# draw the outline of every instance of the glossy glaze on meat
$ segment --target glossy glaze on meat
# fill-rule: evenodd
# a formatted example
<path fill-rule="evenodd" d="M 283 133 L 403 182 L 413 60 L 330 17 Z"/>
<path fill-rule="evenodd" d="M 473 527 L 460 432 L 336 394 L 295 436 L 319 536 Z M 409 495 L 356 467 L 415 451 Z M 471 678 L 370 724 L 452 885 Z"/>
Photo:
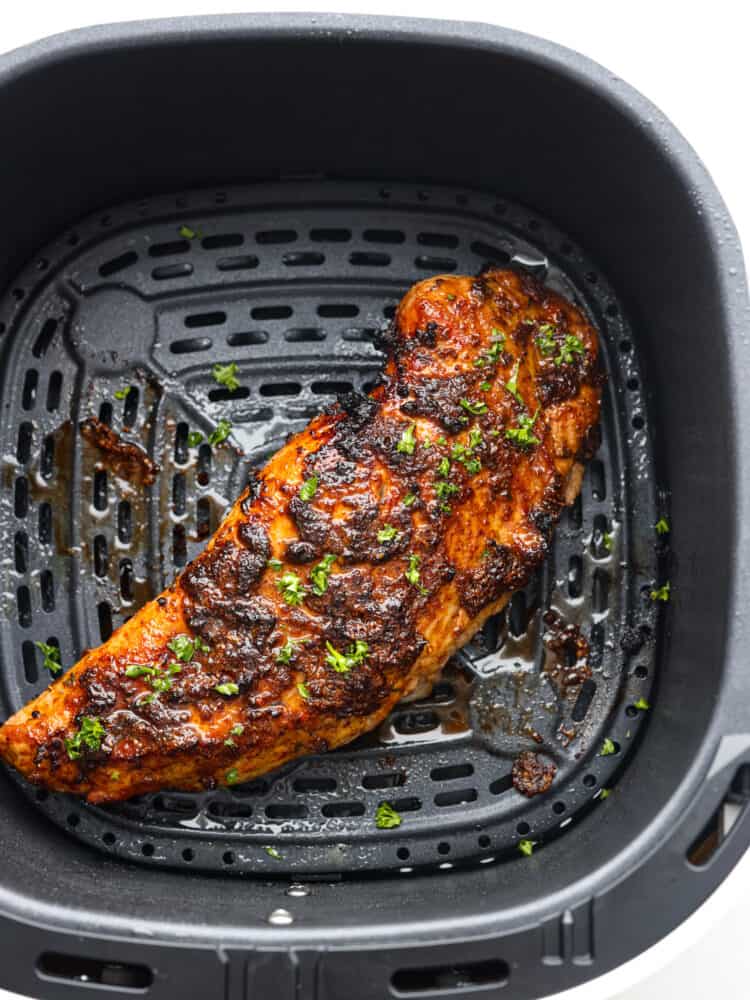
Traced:
<path fill-rule="evenodd" d="M 205 549 L 164 592 L 0 729 L 1 755 L 32 781 L 102 802 L 166 787 L 192 789 L 244 782 L 299 756 L 344 744 L 377 725 L 400 699 L 436 676 L 447 659 L 524 583 L 543 560 L 559 513 L 579 492 L 582 465 L 595 445 L 601 390 L 597 335 L 578 309 L 531 278 L 508 270 L 492 270 L 477 277 L 440 276 L 416 284 L 404 298 L 382 344 L 388 356 L 382 383 L 369 396 L 347 395 L 283 447 L 245 490 Z"/>

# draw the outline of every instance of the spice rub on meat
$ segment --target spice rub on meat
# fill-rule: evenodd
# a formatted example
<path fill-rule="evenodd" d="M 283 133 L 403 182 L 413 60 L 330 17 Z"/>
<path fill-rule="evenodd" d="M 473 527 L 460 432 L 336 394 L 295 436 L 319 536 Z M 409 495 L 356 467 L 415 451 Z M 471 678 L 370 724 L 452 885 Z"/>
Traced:
<path fill-rule="evenodd" d="M 351 393 L 316 418 L 273 457 L 239 498 L 205 549 L 165 591 L 0 728 L 0 754 L 33 782 L 103 802 L 167 787 L 189 790 L 247 781 L 298 756 L 339 746 L 376 726 L 397 702 L 436 676 L 447 659 L 522 586 L 544 558 L 559 511 L 576 496 L 599 414 L 601 382 L 596 332 L 577 308 L 530 277 L 507 270 L 488 270 L 478 277 L 440 276 L 418 283 L 406 294 L 383 341 L 388 356 L 381 384 L 367 397 Z"/>

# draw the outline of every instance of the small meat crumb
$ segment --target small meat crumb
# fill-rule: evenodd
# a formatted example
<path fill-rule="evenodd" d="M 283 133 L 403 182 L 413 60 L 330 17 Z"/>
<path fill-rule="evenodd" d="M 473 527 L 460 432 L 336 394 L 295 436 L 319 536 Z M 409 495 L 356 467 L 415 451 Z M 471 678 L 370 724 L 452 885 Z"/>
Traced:
<path fill-rule="evenodd" d="M 524 751 L 515 759 L 512 769 L 512 778 L 513 786 L 525 796 L 530 797 L 546 792 L 550 788 L 558 767 L 554 763 L 545 761 L 537 754 L 530 751 Z"/>

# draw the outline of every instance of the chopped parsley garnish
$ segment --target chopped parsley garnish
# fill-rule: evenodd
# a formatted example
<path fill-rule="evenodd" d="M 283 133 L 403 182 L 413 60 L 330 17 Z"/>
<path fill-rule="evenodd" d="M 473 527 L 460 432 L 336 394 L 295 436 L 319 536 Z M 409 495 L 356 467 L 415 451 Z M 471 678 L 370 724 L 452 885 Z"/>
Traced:
<path fill-rule="evenodd" d="M 266 566 L 274 570 L 279 570 L 283 568 L 283 563 L 281 560 L 274 558 L 269 558 L 267 561 Z"/>
<path fill-rule="evenodd" d="M 437 444 L 441 446 L 447 446 L 447 442 L 446 437 L 442 436 L 437 439 Z"/>
<path fill-rule="evenodd" d="M 192 660 L 196 652 L 202 652 L 206 653 L 210 652 L 210 647 L 198 636 L 192 637 L 186 634 L 179 634 L 172 639 L 167 645 L 168 649 L 175 654 L 176 657 L 184 662 L 188 662 Z"/>
<path fill-rule="evenodd" d="M 610 790 L 606 789 L 607 788 L 602 788 L 599 795 L 600 800 L 603 800 L 607 798 L 611 794 Z"/>
<path fill-rule="evenodd" d="M 534 847 L 534 842 L 528 839 L 524 839 L 518 842 L 518 848 L 521 854 L 528 857 L 532 855 Z"/>
<path fill-rule="evenodd" d="M 311 571 L 310 578 L 313 593 L 317 596 L 321 596 L 326 592 L 328 585 L 328 578 L 330 574 L 332 566 L 338 556 L 328 553 Z"/>
<path fill-rule="evenodd" d="M 603 742 L 602 747 L 600 751 L 599 756 L 606 756 L 616 754 L 617 750 L 616 744 L 609 738 L 605 738 Z"/>
<path fill-rule="evenodd" d="M 427 589 L 421 584 L 421 570 L 420 572 L 421 557 L 416 554 L 409 555 L 409 562 L 407 570 L 405 572 L 405 576 L 408 582 L 419 589 L 420 593 L 424 594 L 428 593 Z M 454 484 L 438 484 L 449 486 Z"/>
<path fill-rule="evenodd" d="M 296 647 L 297 645 L 293 640 L 289 639 L 286 643 L 277 650 L 275 658 L 277 663 L 287 664 L 293 659 L 296 654 Z"/>
<path fill-rule="evenodd" d="M 209 444 L 213 446 L 217 445 L 225 441 L 230 436 L 232 428 L 231 423 L 225 419 L 221 419 L 207 439 Z"/>
<path fill-rule="evenodd" d="M 428 449 L 432 447 L 432 440 L 428 437 L 427 437 L 423 440 L 422 444 L 422 448 Z"/>
<path fill-rule="evenodd" d="M 277 849 L 269 845 L 267 845 L 262 848 L 270 857 L 276 860 L 282 860 L 282 856 Z"/>
<path fill-rule="evenodd" d="M 546 357 L 552 355 L 556 349 L 556 343 L 553 336 L 556 332 L 556 328 L 550 324 L 546 323 L 540 326 L 539 331 L 535 339 L 535 341 L 541 354 Z"/>
<path fill-rule="evenodd" d="M 484 392 L 490 391 L 491 387 L 491 383 L 488 381 L 483 381 L 479 386 L 480 390 Z"/>
<path fill-rule="evenodd" d="M 125 671 L 125 675 L 129 678 L 139 678 L 143 676 L 152 676 L 157 672 L 157 668 L 149 665 L 141 664 L 129 664 Z"/>
<path fill-rule="evenodd" d="M 405 506 L 409 506 L 413 505 L 417 498 L 416 493 L 410 492 L 404 497 L 403 502 Z"/>
<path fill-rule="evenodd" d="M 286 602 L 292 606 L 297 606 L 301 604 L 305 597 L 306 591 L 299 576 L 293 572 L 289 571 L 281 576 L 276 582 L 276 586 Z"/>
<path fill-rule="evenodd" d="M 233 682 L 225 682 L 214 687 L 214 690 L 218 693 L 224 696 L 233 696 L 239 694 L 239 688 L 237 684 Z"/>
<path fill-rule="evenodd" d="M 533 428 L 539 414 L 539 409 L 538 407 L 532 419 L 528 414 L 521 414 L 518 419 L 519 427 L 506 429 L 505 436 L 516 445 L 524 448 L 531 447 L 540 443 L 539 439 L 533 434 Z"/>
<path fill-rule="evenodd" d="M 399 441 L 396 446 L 397 452 L 411 455 L 414 451 L 416 443 L 415 436 L 415 425 L 411 423 L 403 432 Z"/>
<path fill-rule="evenodd" d="M 518 391 L 518 378 L 520 367 L 520 359 L 518 359 L 512 369 L 510 377 L 504 386 L 511 395 L 523 406 L 525 406 L 525 401 Z"/>
<path fill-rule="evenodd" d="M 476 427 L 470 429 L 468 439 L 468 450 L 473 451 L 483 443 L 482 435 L 480 429 Z"/>
<path fill-rule="evenodd" d="M 198 236 L 198 232 L 190 227 L 186 225 L 182 225 L 179 230 L 179 234 L 184 238 L 189 240 L 193 240 Z"/>
<path fill-rule="evenodd" d="M 466 398 L 461 398 L 459 402 L 461 407 L 467 412 L 475 416 L 481 415 L 487 412 L 487 405 L 482 401 L 473 401 Z"/>
<path fill-rule="evenodd" d="M 188 446 L 192 448 L 197 447 L 203 442 L 204 436 L 202 432 L 198 431 L 192 431 L 188 433 L 187 442 Z"/>
<path fill-rule="evenodd" d="M 128 395 L 134 387 L 132 386 L 128 386 L 118 390 L 114 392 L 114 397 L 119 400 L 124 400 Z"/>
<path fill-rule="evenodd" d="M 300 695 L 303 699 L 307 700 L 311 697 L 311 693 L 307 685 L 303 682 L 299 682 L 297 685 L 297 689 Z"/>
<path fill-rule="evenodd" d="M 385 543 L 395 540 L 400 533 L 393 525 L 386 525 L 377 532 L 377 541 L 380 543 Z"/>
<path fill-rule="evenodd" d="M 60 659 L 60 650 L 58 646 L 45 643 L 41 641 L 36 641 L 35 644 L 43 654 L 43 667 L 47 669 L 52 674 L 59 673 L 62 669 L 62 665 Z"/>
<path fill-rule="evenodd" d="M 327 654 L 326 659 L 326 663 L 332 667 L 337 673 L 347 673 L 354 667 L 364 663 L 369 650 L 368 644 L 361 640 L 356 640 L 350 647 L 348 654 L 340 653 L 328 640 L 326 643 Z"/>
<path fill-rule="evenodd" d="M 441 501 L 445 502 L 450 496 L 454 495 L 460 491 L 460 487 L 454 483 L 446 481 L 442 481 L 435 484 L 435 492 L 437 496 Z"/>
<path fill-rule="evenodd" d="M 670 532 L 670 526 L 666 518 L 662 517 L 656 522 L 655 529 L 658 535 L 662 535 L 666 534 Z"/>
<path fill-rule="evenodd" d="M 215 381 L 232 392 L 239 388 L 240 383 L 237 377 L 238 365 L 234 362 L 225 365 L 218 363 L 214 364 L 212 371 L 212 375 Z"/>
<path fill-rule="evenodd" d="M 634 704 L 634 707 L 640 710 L 645 711 L 650 709 L 650 704 L 644 697 L 640 697 Z"/>
<path fill-rule="evenodd" d="M 602 533 L 602 543 L 604 547 L 608 552 L 612 552 L 613 540 L 613 535 L 609 532 L 606 531 Z"/>
<path fill-rule="evenodd" d="M 230 730 L 228 738 L 224 740 L 224 745 L 228 747 L 237 747 L 233 737 L 238 737 L 242 735 L 245 728 L 243 724 L 234 724 Z"/>
<path fill-rule="evenodd" d="M 375 815 L 375 824 L 378 829 L 390 829 L 395 828 L 401 825 L 402 819 L 399 813 L 388 802 L 384 801 L 378 805 Z"/>
<path fill-rule="evenodd" d="M 492 330 L 492 344 L 489 350 L 475 359 L 474 364 L 477 367 L 491 366 L 497 363 L 502 352 L 503 352 L 505 343 L 505 334 L 493 327 Z"/>
<path fill-rule="evenodd" d="M 465 468 L 469 474 L 474 475 L 481 471 L 481 463 L 479 459 L 473 458 L 464 463 Z"/>
<path fill-rule="evenodd" d="M 449 458 L 445 455 L 440 461 L 437 468 L 438 475 L 445 477 L 449 475 L 451 463 Z"/>
<path fill-rule="evenodd" d="M 70 760 L 79 759 L 86 750 L 98 751 L 105 735 L 105 730 L 104 726 L 99 718 L 84 716 L 81 721 L 78 731 L 71 737 L 65 739 L 65 747 Z"/>
<path fill-rule="evenodd" d="M 565 337 L 560 349 L 560 352 L 554 361 L 555 365 L 559 366 L 564 363 L 569 364 L 574 361 L 574 354 L 584 355 L 585 351 L 582 341 L 577 336 L 568 334 Z"/>
<path fill-rule="evenodd" d="M 299 493 L 299 497 L 302 501 L 307 502 L 311 501 L 315 495 L 317 490 L 319 480 L 317 475 L 313 475 L 304 482 L 300 488 Z"/>
<path fill-rule="evenodd" d="M 227 785 L 233 785 L 239 783 L 239 774 L 237 768 L 232 768 L 226 773 L 225 778 Z"/>
<path fill-rule="evenodd" d="M 650 590 L 650 597 L 652 601 L 661 601 L 665 602 L 669 601 L 671 592 L 671 586 L 668 580 L 663 586 Z"/>

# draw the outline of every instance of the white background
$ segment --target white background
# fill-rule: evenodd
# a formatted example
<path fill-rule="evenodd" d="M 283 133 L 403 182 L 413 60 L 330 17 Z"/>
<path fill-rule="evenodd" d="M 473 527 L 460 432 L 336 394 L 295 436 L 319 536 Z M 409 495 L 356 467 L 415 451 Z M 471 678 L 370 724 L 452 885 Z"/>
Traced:
<path fill-rule="evenodd" d="M 643 92 L 667 114 L 702 156 L 729 206 L 745 247 L 750 247 L 750 124 L 748 120 L 748 34 L 742 3 L 728 0 L 705 4 L 632 0 L 628 3 L 581 0 L 465 0 L 449 3 L 444 0 L 349 0 L 345 3 L 279 2 L 212 3 L 189 0 L 70 0 L 52 3 L 28 0 L 20 4 L 5 1 L 0 8 L 0 51 L 6 51 L 48 34 L 96 23 L 188 14 L 302 10 L 452 18 L 491 22 L 540 35 L 580 51 L 604 65 Z M 557 995 L 556 1000 L 664 1000 L 670 996 L 684 1000 L 740 1000 L 750 995 L 750 951 L 745 942 L 750 921 L 750 853 L 708 903 L 670 937 L 638 959 L 579 990 Z M 0 1000 L 10 1000 L 12 995 L 0 990 Z"/>

